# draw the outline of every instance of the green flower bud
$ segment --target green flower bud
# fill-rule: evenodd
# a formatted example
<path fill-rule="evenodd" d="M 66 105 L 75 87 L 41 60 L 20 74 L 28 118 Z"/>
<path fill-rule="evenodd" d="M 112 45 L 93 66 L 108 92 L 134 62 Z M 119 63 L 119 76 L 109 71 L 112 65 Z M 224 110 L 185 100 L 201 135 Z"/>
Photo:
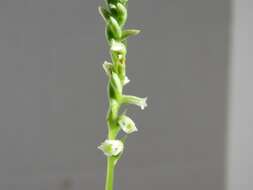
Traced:
<path fill-rule="evenodd" d="M 121 27 L 126 23 L 127 19 L 127 10 L 123 4 L 119 3 L 115 4 L 117 5 L 113 4 L 109 4 L 110 10 L 112 14 L 117 21 Z"/>
<path fill-rule="evenodd" d="M 116 119 L 117 119 L 118 111 L 119 107 L 119 103 L 114 99 L 110 99 L 110 110 L 109 110 L 107 118 L 111 120 L 112 121 Z"/>
<path fill-rule="evenodd" d="M 117 66 L 117 72 L 121 81 L 122 85 L 125 85 L 125 81 L 126 75 L 125 77 L 126 73 L 125 69 L 126 65 L 124 64 L 119 63 L 115 65 Z"/>
<path fill-rule="evenodd" d="M 123 4 L 124 5 L 126 5 L 128 1 L 129 0 L 106 0 L 108 5 L 111 4 L 115 4 L 119 2 Z"/>
<path fill-rule="evenodd" d="M 108 24 L 105 29 L 105 34 L 108 44 L 111 44 L 112 39 L 113 41 L 114 35 L 111 30 Z"/>
<path fill-rule="evenodd" d="M 132 119 L 125 115 L 121 115 L 119 118 L 118 123 L 120 127 L 125 133 L 130 134 L 134 132 L 138 131 L 138 130 L 135 125 L 135 124 Z"/>
<path fill-rule="evenodd" d="M 116 19 L 111 16 L 110 16 L 107 23 L 108 29 L 110 29 L 111 33 L 113 34 L 114 38 L 118 40 L 120 39 L 122 35 L 122 31 L 120 26 Z"/>
<path fill-rule="evenodd" d="M 103 65 L 103 68 L 105 72 L 107 75 L 108 76 L 110 77 L 112 73 L 113 68 L 113 64 L 109 62 L 105 61 Z"/>
<path fill-rule="evenodd" d="M 147 108 L 147 102 L 146 104 L 147 98 L 148 97 L 142 98 L 141 98 L 134 96 L 124 95 L 122 98 L 122 103 L 129 104 L 133 104 L 138 106 L 143 110 L 146 106 Z"/>
<path fill-rule="evenodd" d="M 116 90 L 120 92 L 121 94 L 122 92 L 122 87 L 121 82 L 118 76 L 115 72 L 112 72 L 111 83 L 112 85 L 115 89 Z"/>
<path fill-rule="evenodd" d="M 115 4 L 120 0 L 106 0 L 108 5 L 111 4 Z"/>
<path fill-rule="evenodd" d="M 112 96 L 112 98 L 119 99 L 121 98 L 122 94 L 122 85 L 120 80 L 118 76 L 115 72 L 112 72 L 110 83 L 111 88 L 110 91 L 110 92 Z"/>
<path fill-rule="evenodd" d="M 111 156 L 117 156 L 121 153 L 123 152 L 124 147 L 123 143 L 119 140 L 105 140 L 99 147 L 98 145 L 98 149 L 102 150 L 105 155 L 110 157 Z"/>
<path fill-rule="evenodd" d="M 129 0 L 117 0 L 125 6 L 127 5 L 128 1 Z"/>
<path fill-rule="evenodd" d="M 117 3 L 117 13 L 118 11 L 117 19 L 120 25 L 121 26 L 125 25 L 125 22 L 126 24 L 128 13 L 127 15 L 127 10 L 124 5 L 120 4 L 122 3 Z"/>
<path fill-rule="evenodd" d="M 104 8 L 99 6 L 98 10 L 99 10 L 100 15 L 101 15 L 105 22 L 108 22 L 109 19 L 111 15 L 110 15 L 109 11 Z"/>
<path fill-rule="evenodd" d="M 125 40 L 128 38 L 128 37 L 138 35 L 140 32 L 140 30 L 132 29 L 127 29 L 129 30 L 124 30 L 122 33 L 122 38 L 120 39 Z"/>

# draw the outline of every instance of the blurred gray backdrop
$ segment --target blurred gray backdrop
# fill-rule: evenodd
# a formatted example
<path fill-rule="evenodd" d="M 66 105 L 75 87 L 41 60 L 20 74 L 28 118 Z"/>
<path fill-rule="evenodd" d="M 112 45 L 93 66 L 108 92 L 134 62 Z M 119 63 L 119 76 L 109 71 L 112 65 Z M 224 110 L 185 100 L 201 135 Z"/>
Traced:
<path fill-rule="evenodd" d="M 104 37 L 104 24 L 97 11 L 97 7 L 102 4 L 103 0 L 0 0 L 0 190 L 100 190 L 104 189 L 105 165 L 105 158 L 96 147 L 106 136 L 105 116 L 107 107 L 106 90 L 106 79 L 101 66 L 105 59 L 109 59 L 107 46 Z M 167 190 L 224 190 L 224 165 L 225 156 L 227 84 L 230 6 L 230 0 L 129 0 L 129 15 L 128 26 L 132 28 L 141 28 L 142 34 L 129 40 L 128 63 L 128 72 L 131 82 L 127 87 L 126 92 L 141 96 L 148 96 L 149 107 L 143 112 L 133 106 L 128 109 L 137 124 L 139 132 L 129 137 L 124 157 L 120 162 L 116 174 L 116 189 L 125 190 L 152 190 L 156 189 Z"/>

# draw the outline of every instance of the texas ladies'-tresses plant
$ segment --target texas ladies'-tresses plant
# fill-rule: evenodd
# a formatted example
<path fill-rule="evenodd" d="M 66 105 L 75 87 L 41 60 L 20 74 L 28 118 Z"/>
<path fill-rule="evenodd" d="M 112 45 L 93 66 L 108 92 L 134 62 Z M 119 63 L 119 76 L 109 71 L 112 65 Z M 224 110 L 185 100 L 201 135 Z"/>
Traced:
<path fill-rule="evenodd" d="M 133 29 L 124 29 L 124 26 L 127 20 L 127 8 L 128 0 L 106 0 L 105 7 L 99 7 L 99 11 L 106 24 L 105 32 L 108 44 L 110 48 L 111 62 L 104 61 L 103 67 L 108 78 L 108 92 L 109 106 L 106 120 L 108 128 L 108 135 L 106 139 L 98 148 L 101 149 L 107 158 L 107 168 L 105 190 L 113 190 L 114 178 L 114 170 L 118 161 L 122 155 L 127 135 L 137 131 L 134 121 L 130 117 L 126 115 L 126 111 L 120 112 L 121 105 L 126 104 L 131 104 L 136 105 L 143 109 L 147 106 L 146 102 L 147 98 L 141 98 L 123 93 L 123 89 L 126 84 L 130 82 L 126 74 L 127 37 L 136 35 L 141 31 Z M 119 139 L 118 133 L 122 130 L 126 135 L 120 138 Z"/>

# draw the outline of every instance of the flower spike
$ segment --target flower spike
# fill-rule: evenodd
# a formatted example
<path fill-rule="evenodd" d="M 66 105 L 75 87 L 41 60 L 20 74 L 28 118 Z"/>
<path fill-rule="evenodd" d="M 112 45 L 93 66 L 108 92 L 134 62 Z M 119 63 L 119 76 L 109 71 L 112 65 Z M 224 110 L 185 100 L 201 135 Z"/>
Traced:
<path fill-rule="evenodd" d="M 104 61 L 103 68 L 108 78 L 108 87 L 107 85 L 109 107 L 107 112 L 106 121 L 108 129 L 108 135 L 106 140 L 98 147 L 107 157 L 107 173 L 105 186 L 105 190 L 113 190 L 114 170 L 116 165 L 122 156 L 125 143 L 127 137 L 138 130 L 133 120 L 126 115 L 126 111 L 120 114 L 119 115 L 122 104 L 131 104 L 136 105 L 143 109 L 147 106 L 147 98 L 142 98 L 130 95 L 124 95 L 124 88 L 130 81 L 126 75 L 126 67 L 127 43 L 128 37 L 136 35 L 140 33 L 140 30 L 132 29 L 125 29 L 125 26 L 128 16 L 127 8 L 128 0 L 105 0 L 105 8 L 99 6 L 99 12 L 105 22 L 105 34 L 109 47 L 111 60 L 110 62 Z M 120 131 L 125 133 L 124 137 L 119 136 Z"/>

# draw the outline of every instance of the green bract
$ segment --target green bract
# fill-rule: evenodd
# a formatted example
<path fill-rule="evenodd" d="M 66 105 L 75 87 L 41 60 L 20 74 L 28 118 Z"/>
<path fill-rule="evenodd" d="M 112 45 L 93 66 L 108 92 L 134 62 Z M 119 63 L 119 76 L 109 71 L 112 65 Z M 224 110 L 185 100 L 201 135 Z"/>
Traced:
<path fill-rule="evenodd" d="M 120 109 L 123 104 L 135 104 L 143 109 L 147 106 L 146 102 L 147 98 L 142 98 L 130 95 L 125 95 L 123 89 L 126 84 L 130 81 L 126 75 L 126 69 L 127 41 L 128 37 L 138 35 L 141 30 L 131 29 L 125 29 L 124 26 L 128 18 L 127 8 L 128 0 L 105 0 L 106 3 L 104 7 L 99 7 L 99 11 L 105 22 L 105 33 L 108 44 L 110 48 L 111 63 L 106 61 L 104 62 L 103 67 L 108 79 L 108 92 L 109 106 L 106 120 L 108 128 L 108 135 L 106 140 L 98 147 L 107 157 L 107 170 L 105 190 L 113 190 L 114 169 L 122 155 L 124 145 L 128 135 L 137 131 L 134 121 L 124 113 L 120 113 Z M 126 135 L 123 137 L 119 137 L 118 133 L 122 130 Z"/>

